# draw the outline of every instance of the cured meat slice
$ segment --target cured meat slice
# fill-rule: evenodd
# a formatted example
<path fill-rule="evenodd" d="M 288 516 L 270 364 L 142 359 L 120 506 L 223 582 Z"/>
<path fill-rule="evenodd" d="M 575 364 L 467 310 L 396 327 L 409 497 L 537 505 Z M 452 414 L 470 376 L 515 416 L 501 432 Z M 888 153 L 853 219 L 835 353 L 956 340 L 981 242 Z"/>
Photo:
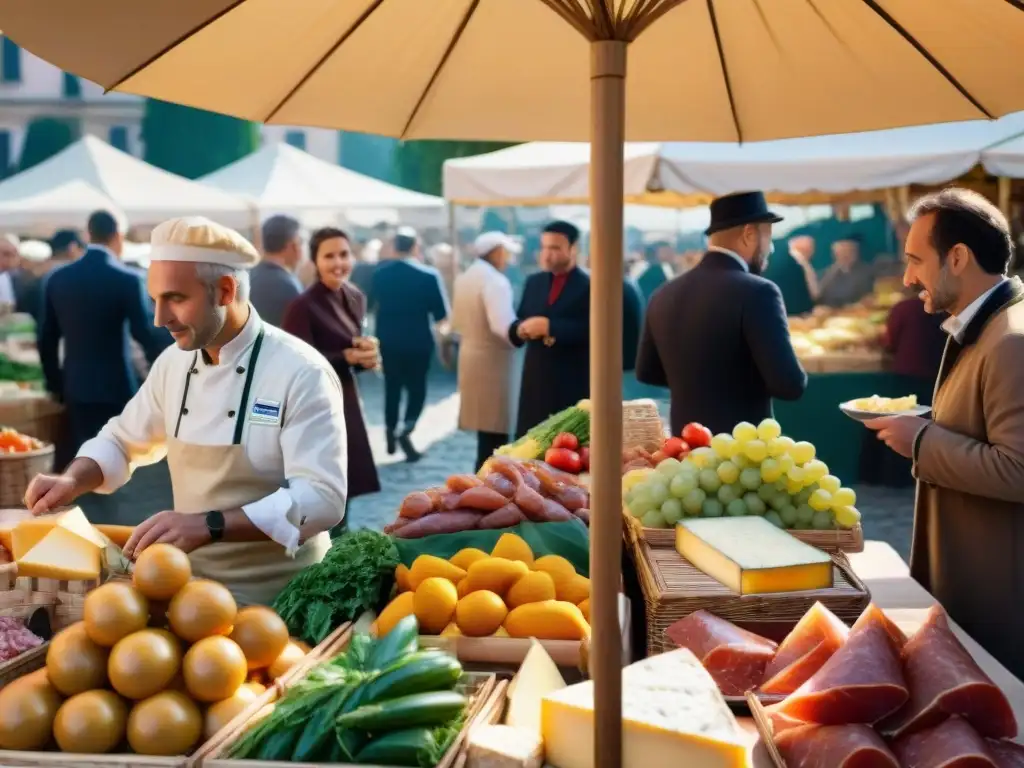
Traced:
<path fill-rule="evenodd" d="M 715 681 L 724 696 L 742 696 L 749 690 L 756 688 L 763 678 L 766 665 L 775 655 L 776 643 L 736 626 L 730 622 L 703 610 L 698 610 L 666 628 L 666 634 L 677 646 L 689 649 L 699 660 Z"/>
<path fill-rule="evenodd" d="M 1012 709 L 1005 695 L 980 668 L 950 628 L 947 616 L 942 606 L 936 605 L 930 609 L 925 621 L 905 646 L 903 653 L 905 675 L 911 694 L 906 706 L 880 726 L 882 731 L 896 738 L 938 725 L 949 716 L 958 715 L 964 718 L 983 736 L 995 739 L 1014 738 L 1017 734 L 1017 723 Z"/>
<path fill-rule="evenodd" d="M 765 670 L 765 681 L 761 686 L 760 691 L 767 694 L 789 695 L 821 668 L 824 664 L 847 639 L 850 629 L 820 602 L 816 602 L 805 614 L 779 646 L 776 654 Z"/>
<path fill-rule="evenodd" d="M 787 730 L 775 736 L 774 741 L 788 768 L 901 768 L 895 756 L 879 735 L 870 727 L 863 725 L 837 725 L 827 726 L 805 725 Z"/>
<path fill-rule="evenodd" d="M 1019 744 L 1005 740 L 995 740 L 989 739 L 985 741 L 989 752 L 998 768 L 1024 768 L 1024 747 Z"/>
<path fill-rule="evenodd" d="M 887 620 L 881 610 L 872 604 L 864 612 L 854 625 L 846 642 L 813 676 L 785 699 L 769 709 L 810 724 L 837 725 L 860 723 L 871 724 L 898 710 L 908 700 L 909 694 L 903 675 L 899 656 L 886 625 Z"/>
<path fill-rule="evenodd" d="M 998 768 L 991 755 L 984 740 L 971 725 L 961 718 L 952 717 L 935 727 L 905 736 L 894 741 L 891 746 L 899 759 L 902 768 Z"/>

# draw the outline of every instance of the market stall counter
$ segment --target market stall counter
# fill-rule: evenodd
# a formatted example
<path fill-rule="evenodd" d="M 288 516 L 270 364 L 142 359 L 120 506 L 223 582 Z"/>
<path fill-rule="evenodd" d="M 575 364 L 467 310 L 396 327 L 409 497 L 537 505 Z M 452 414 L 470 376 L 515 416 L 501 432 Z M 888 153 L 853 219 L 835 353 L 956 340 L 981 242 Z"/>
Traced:
<path fill-rule="evenodd" d="M 904 632 L 911 633 L 922 624 L 929 609 L 936 604 L 935 599 L 909 575 L 909 568 L 892 547 L 882 541 L 867 541 L 863 552 L 848 555 L 853 569 L 870 590 L 874 603 L 886 613 Z M 1024 684 L 1015 677 L 977 643 L 951 621 L 953 631 L 978 664 L 1007 697 L 1018 722 L 1024 722 Z M 766 746 L 760 740 L 753 720 L 748 717 L 738 718 L 741 727 L 750 735 L 753 752 L 751 762 L 754 768 L 775 768 Z"/>

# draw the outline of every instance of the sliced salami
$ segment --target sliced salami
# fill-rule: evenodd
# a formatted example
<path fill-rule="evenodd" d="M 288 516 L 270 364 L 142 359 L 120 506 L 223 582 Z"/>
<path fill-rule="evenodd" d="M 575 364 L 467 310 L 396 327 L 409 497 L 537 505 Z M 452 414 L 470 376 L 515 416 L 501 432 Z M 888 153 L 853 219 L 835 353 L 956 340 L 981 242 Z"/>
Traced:
<path fill-rule="evenodd" d="M 789 768 L 902 768 L 896 757 L 879 735 L 867 725 L 840 725 L 824 726 L 807 725 L 788 729 L 776 736 L 774 741 Z"/>

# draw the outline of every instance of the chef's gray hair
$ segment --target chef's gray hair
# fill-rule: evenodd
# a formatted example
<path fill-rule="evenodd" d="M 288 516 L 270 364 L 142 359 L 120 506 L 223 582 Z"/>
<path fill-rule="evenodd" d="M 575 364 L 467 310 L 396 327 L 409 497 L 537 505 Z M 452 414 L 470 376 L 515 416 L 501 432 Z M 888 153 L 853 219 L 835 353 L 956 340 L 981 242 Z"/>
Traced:
<path fill-rule="evenodd" d="M 248 270 L 234 268 L 212 263 L 196 263 L 196 269 L 198 277 L 205 284 L 212 297 L 217 281 L 223 277 L 232 277 L 237 285 L 237 301 L 248 302 L 250 293 L 250 278 Z"/>

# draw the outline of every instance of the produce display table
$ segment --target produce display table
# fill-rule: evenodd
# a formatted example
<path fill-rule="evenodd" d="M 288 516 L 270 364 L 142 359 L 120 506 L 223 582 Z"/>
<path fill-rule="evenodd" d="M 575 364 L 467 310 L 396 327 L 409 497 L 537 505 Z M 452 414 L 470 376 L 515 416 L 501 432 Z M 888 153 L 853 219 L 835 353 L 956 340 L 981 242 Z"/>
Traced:
<path fill-rule="evenodd" d="M 927 611 L 937 601 L 910 576 L 908 567 L 893 548 L 883 541 L 867 541 L 864 552 L 850 555 L 849 559 L 855 571 L 871 591 L 873 602 L 880 607 L 906 632 L 911 632 L 923 622 Z M 1004 692 L 1009 700 L 1019 723 L 1024 724 L 1024 684 L 950 620 L 952 627 L 961 641 L 981 667 Z M 772 768 L 772 763 L 764 747 L 759 742 L 752 718 L 739 718 L 741 726 L 751 734 L 753 749 L 752 765 L 756 768 Z"/>

